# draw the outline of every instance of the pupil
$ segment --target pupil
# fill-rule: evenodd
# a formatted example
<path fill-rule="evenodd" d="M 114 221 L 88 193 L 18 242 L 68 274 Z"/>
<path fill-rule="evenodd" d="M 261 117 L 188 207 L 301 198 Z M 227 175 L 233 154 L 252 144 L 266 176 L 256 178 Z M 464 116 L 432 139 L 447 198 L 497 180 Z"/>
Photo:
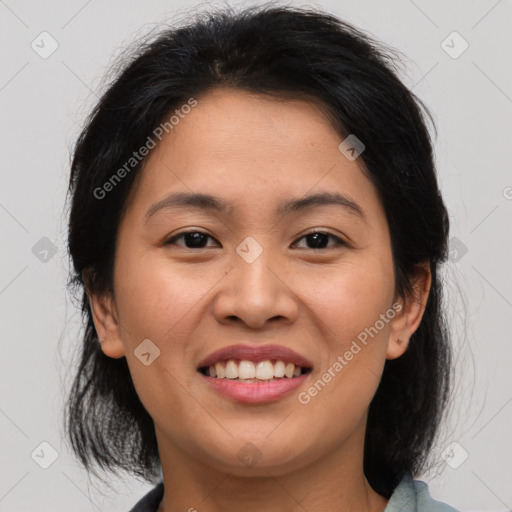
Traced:
<path fill-rule="evenodd" d="M 327 242 L 328 237 L 326 234 L 320 233 L 313 233 L 307 236 L 309 240 L 314 242 L 311 245 L 316 249 L 319 248 L 323 248 L 327 245 L 326 244 L 321 242 Z"/>
<path fill-rule="evenodd" d="M 203 245 L 205 245 L 201 243 L 206 241 L 206 237 L 203 233 L 195 232 L 191 232 L 193 233 L 189 233 L 185 234 L 185 239 L 187 242 L 187 247 L 188 246 L 192 246 L 194 248 L 203 248 Z M 188 243 L 189 242 L 191 242 L 191 244 Z"/>

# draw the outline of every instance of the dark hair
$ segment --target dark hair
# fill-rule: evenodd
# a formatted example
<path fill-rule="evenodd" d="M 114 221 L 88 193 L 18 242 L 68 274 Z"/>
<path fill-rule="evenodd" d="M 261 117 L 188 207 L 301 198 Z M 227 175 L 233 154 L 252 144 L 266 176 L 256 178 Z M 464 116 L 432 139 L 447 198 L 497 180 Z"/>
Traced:
<path fill-rule="evenodd" d="M 136 53 L 125 63 L 94 109 L 74 148 L 68 194 L 72 194 L 68 246 L 73 268 L 68 285 L 79 289 L 85 328 L 79 366 L 66 405 L 66 433 L 77 456 L 89 471 L 95 462 L 108 471 L 124 470 L 154 483 L 160 477 L 161 468 L 153 421 L 136 393 L 125 358 L 113 359 L 103 354 L 95 330 L 84 282 L 88 282 L 92 292 L 113 294 L 113 271 L 116 237 L 120 219 L 144 160 L 138 163 L 111 190 L 106 200 L 97 199 L 96 193 L 176 108 L 216 87 L 228 86 L 278 98 L 305 98 L 321 106 L 342 138 L 354 133 L 366 146 L 358 161 L 379 192 L 390 228 L 397 295 L 412 297 L 414 269 L 418 263 L 429 261 L 432 275 L 431 288 L 423 318 L 405 353 L 398 359 L 386 361 L 381 381 L 369 408 L 364 454 L 364 472 L 374 490 L 389 498 L 403 475 L 415 476 L 424 469 L 449 397 L 451 354 L 448 331 L 441 306 L 442 290 L 438 266 L 447 259 L 448 216 L 436 180 L 432 141 L 424 119 L 426 113 L 436 129 L 427 107 L 397 78 L 398 53 L 349 24 L 315 8 L 301 8 L 268 4 L 239 10 L 231 8 L 196 14 L 192 23 L 164 30 L 148 41 L 140 42 Z"/>

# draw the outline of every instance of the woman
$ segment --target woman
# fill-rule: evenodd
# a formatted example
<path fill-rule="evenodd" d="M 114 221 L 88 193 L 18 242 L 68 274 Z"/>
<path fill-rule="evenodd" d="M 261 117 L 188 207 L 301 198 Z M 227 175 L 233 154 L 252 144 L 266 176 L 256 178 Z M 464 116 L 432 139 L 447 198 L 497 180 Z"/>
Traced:
<path fill-rule="evenodd" d="M 449 396 L 450 348 L 443 312 L 439 266 L 447 257 L 448 216 L 438 188 L 431 141 L 422 110 L 429 112 L 396 76 L 390 50 L 343 21 L 318 10 L 267 5 L 236 12 L 230 9 L 200 15 L 187 26 L 166 30 L 137 51 L 99 101 L 75 147 L 70 183 L 69 249 L 73 264 L 72 284 L 82 292 L 82 308 L 86 323 L 80 365 L 68 399 L 66 428 L 73 449 L 87 469 L 125 470 L 156 485 L 131 511 L 212 511 L 236 509 L 275 511 L 317 510 L 364 511 L 455 510 L 430 498 L 427 485 L 413 478 L 424 470 Z"/>

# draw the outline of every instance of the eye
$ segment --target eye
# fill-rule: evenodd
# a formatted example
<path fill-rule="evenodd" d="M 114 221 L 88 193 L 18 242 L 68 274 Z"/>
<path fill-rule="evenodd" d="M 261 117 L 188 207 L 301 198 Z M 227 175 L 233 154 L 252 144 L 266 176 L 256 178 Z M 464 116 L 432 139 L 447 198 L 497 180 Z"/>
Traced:
<path fill-rule="evenodd" d="M 189 249 L 203 249 L 209 247 L 204 243 L 207 243 L 208 239 L 215 240 L 215 239 L 206 233 L 196 230 L 191 230 L 179 233 L 168 240 L 164 245 L 179 245 L 184 246 Z M 312 245 L 312 247 L 304 247 L 307 249 L 312 249 L 316 250 L 321 249 L 330 248 L 337 245 L 346 245 L 342 239 L 328 232 L 320 231 L 314 231 L 299 238 L 298 240 L 306 239 L 308 243 Z M 337 242 L 337 243 L 327 246 L 329 238 Z M 184 239 L 185 244 L 176 243 L 176 240 Z M 297 245 L 297 240 L 293 245 Z"/>
<path fill-rule="evenodd" d="M 328 232 L 320 231 L 315 231 L 305 235 L 297 240 L 307 239 L 308 242 L 312 244 L 313 247 L 306 247 L 314 250 L 334 247 L 331 245 L 330 247 L 326 247 L 326 243 L 330 237 L 331 238 L 339 243 L 333 245 L 346 245 L 344 241 L 340 238 Z M 297 244 L 297 242 L 294 243 Z"/>
<path fill-rule="evenodd" d="M 164 245 L 184 245 L 182 244 L 175 244 L 176 241 L 183 238 L 185 242 L 185 247 L 191 249 L 201 249 L 206 248 L 205 243 L 209 239 L 215 240 L 211 236 L 201 231 L 195 230 L 190 230 L 179 233 L 166 241 Z"/>

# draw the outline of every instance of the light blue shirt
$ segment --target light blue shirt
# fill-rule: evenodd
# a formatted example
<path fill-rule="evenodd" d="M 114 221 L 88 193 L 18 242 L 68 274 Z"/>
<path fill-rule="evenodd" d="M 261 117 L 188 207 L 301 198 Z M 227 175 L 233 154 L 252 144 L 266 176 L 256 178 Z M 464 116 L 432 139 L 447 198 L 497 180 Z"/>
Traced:
<path fill-rule="evenodd" d="M 415 480 L 408 476 L 404 476 L 392 494 L 384 512 L 459 512 L 454 508 L 442 502 L 435 500 L 431 497 L 428 489 L 428 485 L 424 482 L 419 480 Z"/>

